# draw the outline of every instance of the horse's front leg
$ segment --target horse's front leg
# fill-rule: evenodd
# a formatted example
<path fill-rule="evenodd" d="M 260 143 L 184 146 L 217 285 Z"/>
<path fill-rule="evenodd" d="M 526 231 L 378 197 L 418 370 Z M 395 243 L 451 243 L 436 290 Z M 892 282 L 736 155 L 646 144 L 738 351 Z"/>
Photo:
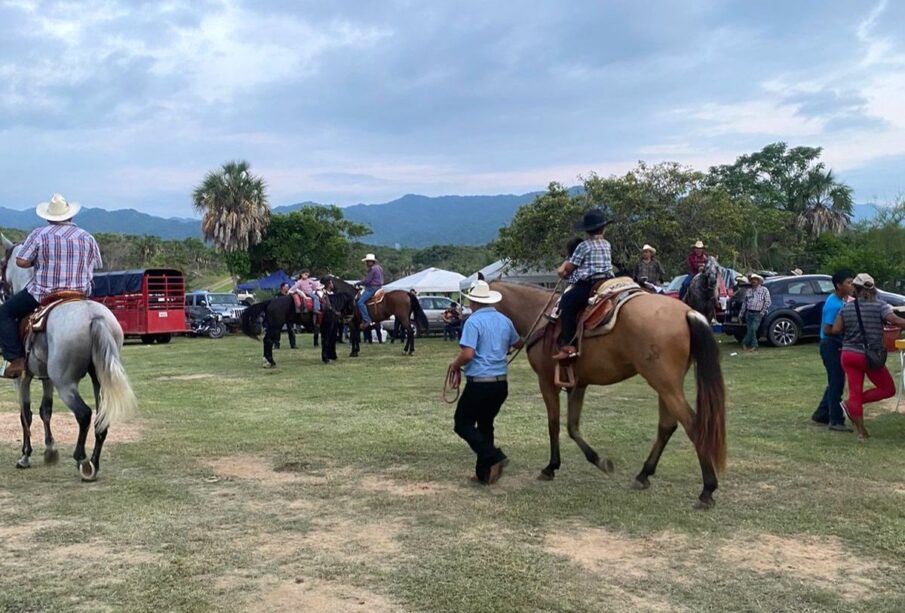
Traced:
<path fill-rule="evenodd" d="M 572 438 L 583 452 L 587 460 L 605 473 L 610 474 L 614 471 L 614 467 L 613 463 L 607 456 L 601 457 L 583 438 L 580 431 L 580 418 L 587 386 L 579 386 L 572 389 L 568 395 L 568 431 L 570 438 Z"/>
<path fill-rule="evenodd" d="M 51 428 L 51 424 L 53 401 L 53 387 L 52 382 L 48 379 L 42 379 L 43 394 L 39 412 L 44 426 L 45 436 L 45 442 L 44 461 L 48 464 L 55 464 L 59 458 L 59 453 L 56 447 Z"/>
<path fill-rule="evenodd" d="M 23 431 L 23 439 L 21 451 L 22 455 L 16 464 L 16 468 L 30 468 L 30 459 L 32 448 L 30 437 L 30 428 L 32 421 L 31 401 L 30 388 L 32 376 L 26 372 L 20 380 L 16 383 L 18 390 L 20 405 L 20 420 Z"/>
<path fill-rule="evenodd" d="M 548 377 L 540 377 L 540 390 L 547 410 L 551 455 L 549 464 L 543 469 L 538 477 L 539 480 L 552 480 L 555 476 L 555 472 L 560 468 L 561 462 L 559 439 L 560 425 L 560 406 L 559 389 L 553 385 L 553 376 L 551 372 Z"/>

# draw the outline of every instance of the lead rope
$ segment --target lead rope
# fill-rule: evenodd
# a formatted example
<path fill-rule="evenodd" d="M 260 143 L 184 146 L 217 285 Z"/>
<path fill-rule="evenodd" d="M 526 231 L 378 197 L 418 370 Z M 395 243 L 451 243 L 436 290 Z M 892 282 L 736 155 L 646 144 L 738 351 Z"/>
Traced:
<path fill-rule="evenodd" d="M 451 364 L 447 371 L 442 394 L 442 399 L 445 403 L 450 404 L 456 403 L 460 395 L 461 373 L 460 369 Z M 455 390 L 455 396 L 450 400 L 448 397 L 448 393 L 450 389 Z"/>
<path fill-rule="evenodd" d="M 533 323 L 526 333 L 520 340 L 523 341 L 522 345 L 514 352 L 507 362 L 507 366 L 511 365 L 513 361 L 517 358 L 531 334 L 533 333 L 536 327 L 549 308 L 556 297 L 564 280 L 560 279 L 555 286 L 552 294 L 545 305 L 542 309 Z"/>

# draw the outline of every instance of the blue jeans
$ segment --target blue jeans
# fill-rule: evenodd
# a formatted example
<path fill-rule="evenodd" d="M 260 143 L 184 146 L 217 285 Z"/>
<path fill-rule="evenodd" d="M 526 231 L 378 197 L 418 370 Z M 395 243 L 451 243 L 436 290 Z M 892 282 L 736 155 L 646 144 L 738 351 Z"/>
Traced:
<path fill-rule="evenodd" d="M 679 292 L 679 296 L 680 300 L 684 300 L 685 295 L 686 295 L 691 283 L 693 279 L 693 275 L 688 274 L 683 281 Z"/>
<path fill-rule="evenodd" d="M 841 364 L 841 355 L 842 343 L 838 337 L 828 337 L 820 341 L 819 350 L 827 375 L 827 386 L 819 405 L 811 417 L 814 421 L 831 425 L 845 425 L 845 420 L 844 414 L 840 405 L 846 381 L 845 374 Z"/>
<path fill-rule="evenodd" d="M 367 324 L 371 323 L 370 315 L 369 315 L 366 302 L 374 296 L 379 288 L 373 287 L 369 287 L 364 289 L 357 303 L 363 322 Z"/>
<path fill-rule="evenodd" d="M 321 308 L 319 296 L 313 292 L 309 295 L 312 299 L 313 310 L 315 313 L 320 312 Z"/>
<path fill-rule="evenodd" d="M 754 313 L 748 312 L 745 317 L 746 320 L 747 332 L 742 344 L 753 349 L 758 349 L 758 331 L 763 315 L 759 312 Z"/>

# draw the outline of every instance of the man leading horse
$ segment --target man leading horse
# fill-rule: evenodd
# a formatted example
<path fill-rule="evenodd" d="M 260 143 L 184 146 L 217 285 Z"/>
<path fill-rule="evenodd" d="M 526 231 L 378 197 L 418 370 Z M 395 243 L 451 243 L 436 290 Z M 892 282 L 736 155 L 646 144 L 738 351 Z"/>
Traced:
<path fill-rule="evenodd" d="M 0 345 L 4 359 L 2 377 L 17 379 L 26 368 L 25 348 L 19 334 L 19 321 L 34 312 L 46 298 L 62 292 L 77 292 L 86 296 L 90 293 L 94 270 L 102 266 L 100 251 L 96 241 L 91 234 L 75 225 L 72 220 L 80 209 L 80 205 L 68 202 L 61 194 L 54 194 L 50 201 L 38 204 L 35 210 L 38 216 L 48 221 L 48 225 L 31 232 L 23 244 L 16 257 L 16 265 L 21 268 L 34 268 L 33 278 L 24 289 L 14 295 L 0 306 Z"/>

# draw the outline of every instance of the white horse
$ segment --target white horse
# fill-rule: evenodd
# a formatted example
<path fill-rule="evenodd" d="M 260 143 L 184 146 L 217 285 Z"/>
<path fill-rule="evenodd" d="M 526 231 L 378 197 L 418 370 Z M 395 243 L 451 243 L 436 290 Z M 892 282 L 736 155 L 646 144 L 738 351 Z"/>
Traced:
<path fill-rule="evenodd" d="M 40 411 L 45 431 L 45 462 L 54 463 L 58 457 L 50 427 L 54 386 L 61 399 L 73 412 L 80 428 L 73 456 L 83 480 L 92 481 L 96 479 L 100 464 L 100 454 L 110 424 L 135 410 L 137 401 L 120 360 L 123 337 L 122 329 L 113 314 L 103 305 L 90 300 L 65 303 L 55 308 L 48 318 L 46 332 L 37 335 L 28 357 L 28 368 L 22 378 L 16 381 L 19 395 L 23 438 L 22 455 L 15 466 L 22 468 L 30 467 L 31 444 L 30 429 L 32 418 L 30 385 L 34 376 L 42 380 L 43 394 Z M 4 236 L 0 235 L 4 250 L 9 256 L 5 264 L 5 278 L 13 294 L 23 289 L 33 276 L 33 269 L 16 266 L 16 255 L 20 247 L 14 245 Z M 87 459 L 85 447 L 92 412 L 79 393 L 79 382 L 87 375 L 91 376 L 97 411 L 94 425 L 95 444 L 91 460 Z"/>

